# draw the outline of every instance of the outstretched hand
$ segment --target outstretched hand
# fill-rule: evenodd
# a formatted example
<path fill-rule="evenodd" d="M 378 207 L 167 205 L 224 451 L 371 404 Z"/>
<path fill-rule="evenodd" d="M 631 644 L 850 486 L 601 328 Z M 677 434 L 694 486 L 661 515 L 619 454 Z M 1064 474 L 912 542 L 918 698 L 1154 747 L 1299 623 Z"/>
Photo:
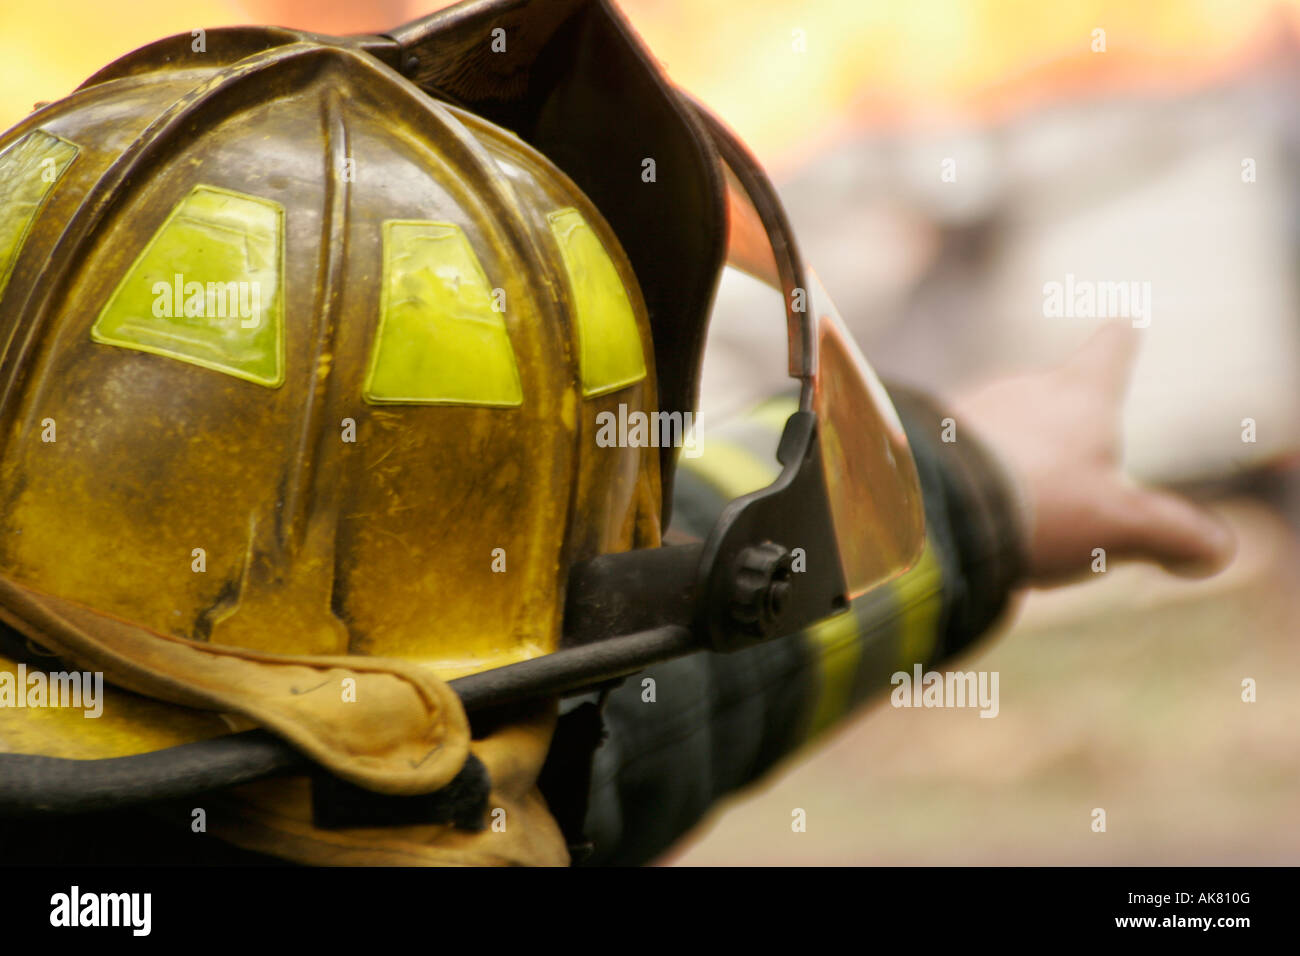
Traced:
<path fill-rule="evenodd" d="M 1196 577 L 1216 573 L 1232 559 L 1236 540 L 1227 525 L 1214 514 L 1179 495 L 1140 486 L 1125 476 L 1119 468 L 1121 407 L 1136 349 L 1136 332 L 1121 322 L 1101 328 L 1071 359 L 1058 369 L 999 381 L 955 400 L 959 428 L 969 426 L 999 455 L 1018 484 L 1026 509 L 1029 584 L 1057 584 L 1090 568 L 1095 548 L 1104 548 L 1108 560 L 1123 558 L 1157 561 L 1173 572 Z"/>

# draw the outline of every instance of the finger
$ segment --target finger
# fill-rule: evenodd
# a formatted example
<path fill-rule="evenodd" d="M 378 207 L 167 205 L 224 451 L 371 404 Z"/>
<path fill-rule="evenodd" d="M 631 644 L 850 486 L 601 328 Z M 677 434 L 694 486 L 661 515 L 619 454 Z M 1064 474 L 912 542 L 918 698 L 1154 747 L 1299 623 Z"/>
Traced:
<path fill-rule="evenodd" d="M 1186 576 L 1201 577 L 1216 573 L 1230 562 L 1236 550 L 1235 536 L 1227 523 L 1211 511 L 1175 494 L 1129 486 L 1113 496 L 1111 513 L 1113 522 L 1114 546 L 1120 557 L 1157 561 L 1170 571 Z"/>
<path fill-rule="evenodd" d="M 1124 321 L 1113 321 L 1102 325 L 1066 363 L 1065 370 L 1070 374 L 1095 385 L 1102 393 L 1116 402 L 1122 397 L 1127 387 L 1140 342 L 1138 332 Z"/>

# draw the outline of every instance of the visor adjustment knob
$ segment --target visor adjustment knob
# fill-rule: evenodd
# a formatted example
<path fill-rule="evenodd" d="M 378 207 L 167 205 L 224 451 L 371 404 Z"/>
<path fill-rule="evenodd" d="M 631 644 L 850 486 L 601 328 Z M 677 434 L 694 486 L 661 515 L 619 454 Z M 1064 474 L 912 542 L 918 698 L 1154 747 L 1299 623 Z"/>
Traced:
<path fill-rule="evenodd" d="M 792 554 L 781 545 L 769 541 L 742 549 L 737 559 L 735 580 L 732 589 L 731 618 L 738 631 L 760 639 L 773 636 L 791 595 L 792 583 Z"/>

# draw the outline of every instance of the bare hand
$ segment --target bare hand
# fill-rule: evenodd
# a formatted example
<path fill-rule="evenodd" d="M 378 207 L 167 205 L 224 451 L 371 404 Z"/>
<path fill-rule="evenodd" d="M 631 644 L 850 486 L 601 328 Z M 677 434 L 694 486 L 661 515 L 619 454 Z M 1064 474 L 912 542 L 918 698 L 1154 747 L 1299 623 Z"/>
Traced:
<path fill-rule="evenodd" d="M 1119 470 L 1121 406 L 1137 344 L 1135 331 L 1121 322 L 1102 327 L 1062 368 L 997 382 L 954 401 L 959 426 L 968 425 L 998 454 L 1020 487 L 1026 511 L 1030 584 L 1057 584 L 1090 568 L 1095 548 L 1104 548 L 1108 560 L 1127 558 L 1156 561 L 1177 573 L 1194 576 L 1214 574 L 1230 561 L 1235 549 L 1235 538 L 1223 520 L 1181 496 L 1138 486 Z"/>

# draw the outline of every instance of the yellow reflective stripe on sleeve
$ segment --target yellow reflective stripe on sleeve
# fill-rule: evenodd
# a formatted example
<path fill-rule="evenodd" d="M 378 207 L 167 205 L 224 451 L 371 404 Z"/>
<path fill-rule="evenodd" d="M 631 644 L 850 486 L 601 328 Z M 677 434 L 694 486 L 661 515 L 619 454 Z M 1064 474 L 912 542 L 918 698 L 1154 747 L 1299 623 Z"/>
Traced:
<path fill-rule="evenodd" d="M 283 208 L 276 202 L 220 188 L 202 185 L 194 187 L 173 209 L 113 292 L 90 331 L 95 342 L 172 358 L 268 387 L 279 387 L 284 381 Z"/>
<path fill-rule="evenodd" d="M 703 453 L 699 458 L 683 460 L 682 466 L 711 485 L 730 500 L 770 485 L 779 473 L 781 465 L 772 457 L 760 457 L 742 445 L 722 438 L 710 436 L 703 444 Z"/>
<path fill-rule="evenodd" d="M 772 430 L 778 440 L 783 433 L 788 420 L 799 408 L 798 396 L 779 396 L 765 401 L 753 409 L 744 416 L 746 420 L 761 424 Z"/>
<path fill-rule="evenodd" d="M 504 313 L 496 310 L 491 286 L 464 232 L 455 223 L 391 220 L 384 223 L 383 251 L 384 269 L 379 320 L 363 390 L 364 399 L 375 404 L 451 404 L 514 407 L 522 404 L 521 379 L 506 327 Z"/>
<path fill-rule="evenodd" d="M 915 565 L 891 585 L 896 599 L 899 603 L 901 636 L 899 648 L 899 669 L 910 669 L 913 663 L 929 661 L 939 641 L 938 631 L 942 606 L 941 593 L 943 584 L 941 567 L 927 538 L 922 555 Z"/>
<path fill-rule="evenodd" d="M 774 456 L 788 416 L 798 409 L 797 399 L 783 396 L 766 401 L 740 416 L 729 420 L 708 433 L 707 440 L 700 440 L 700 456 L 692 458 L 684 457 L 679 462 L 680 468 L 698 477 L 728 498 L 736 498 L 770 485 L 780 473 L 781 465 Z"/>
<path fill-rule="evenodd" d="M 806 630 L 805 634 L 817 659 L 818 687 L 816 701 L 807 733 L 810 738 L 833 726 L 852 706 L 854 687 L 862 652 L 860 623 L 854 609 L 850 608 L 834 616 L 818 622 Z"/>
<path fill-rule="evenodd" d="M 848 713 L 857 702 L 857 687 L 865 640 L 885 640 L 898 656 L 898 669 L 910 672 L 913 663 L 927 663 L 938 642 L 942 594 L 942 570 L 928 542 L 918 563 L 898 579 L 869 592 L 853 602 L 850 610 L 818 622 L 802 632 L 815 658 L 817 687 L 805 739 L 810 739 L 833 726 Z"/>
<path fill-rule="evenodd" d="M 47 195 L 78 153 L 78 146 L 38 128 L 22 137 L 0 153 L 0 296 L 4 293 L 18 257 L 33 223 Z"/>
<path fill-rule="evenodd" d="M 558 243 L 571 287 L 578 326 L 582 388 L 584 398 L 618 390 L 643 379 L 646 371 L 641 339 L 627 292 L 615 266 L 595 233 L 575 208 L 564 208 L 547 215 L 551 230 Z"/>

